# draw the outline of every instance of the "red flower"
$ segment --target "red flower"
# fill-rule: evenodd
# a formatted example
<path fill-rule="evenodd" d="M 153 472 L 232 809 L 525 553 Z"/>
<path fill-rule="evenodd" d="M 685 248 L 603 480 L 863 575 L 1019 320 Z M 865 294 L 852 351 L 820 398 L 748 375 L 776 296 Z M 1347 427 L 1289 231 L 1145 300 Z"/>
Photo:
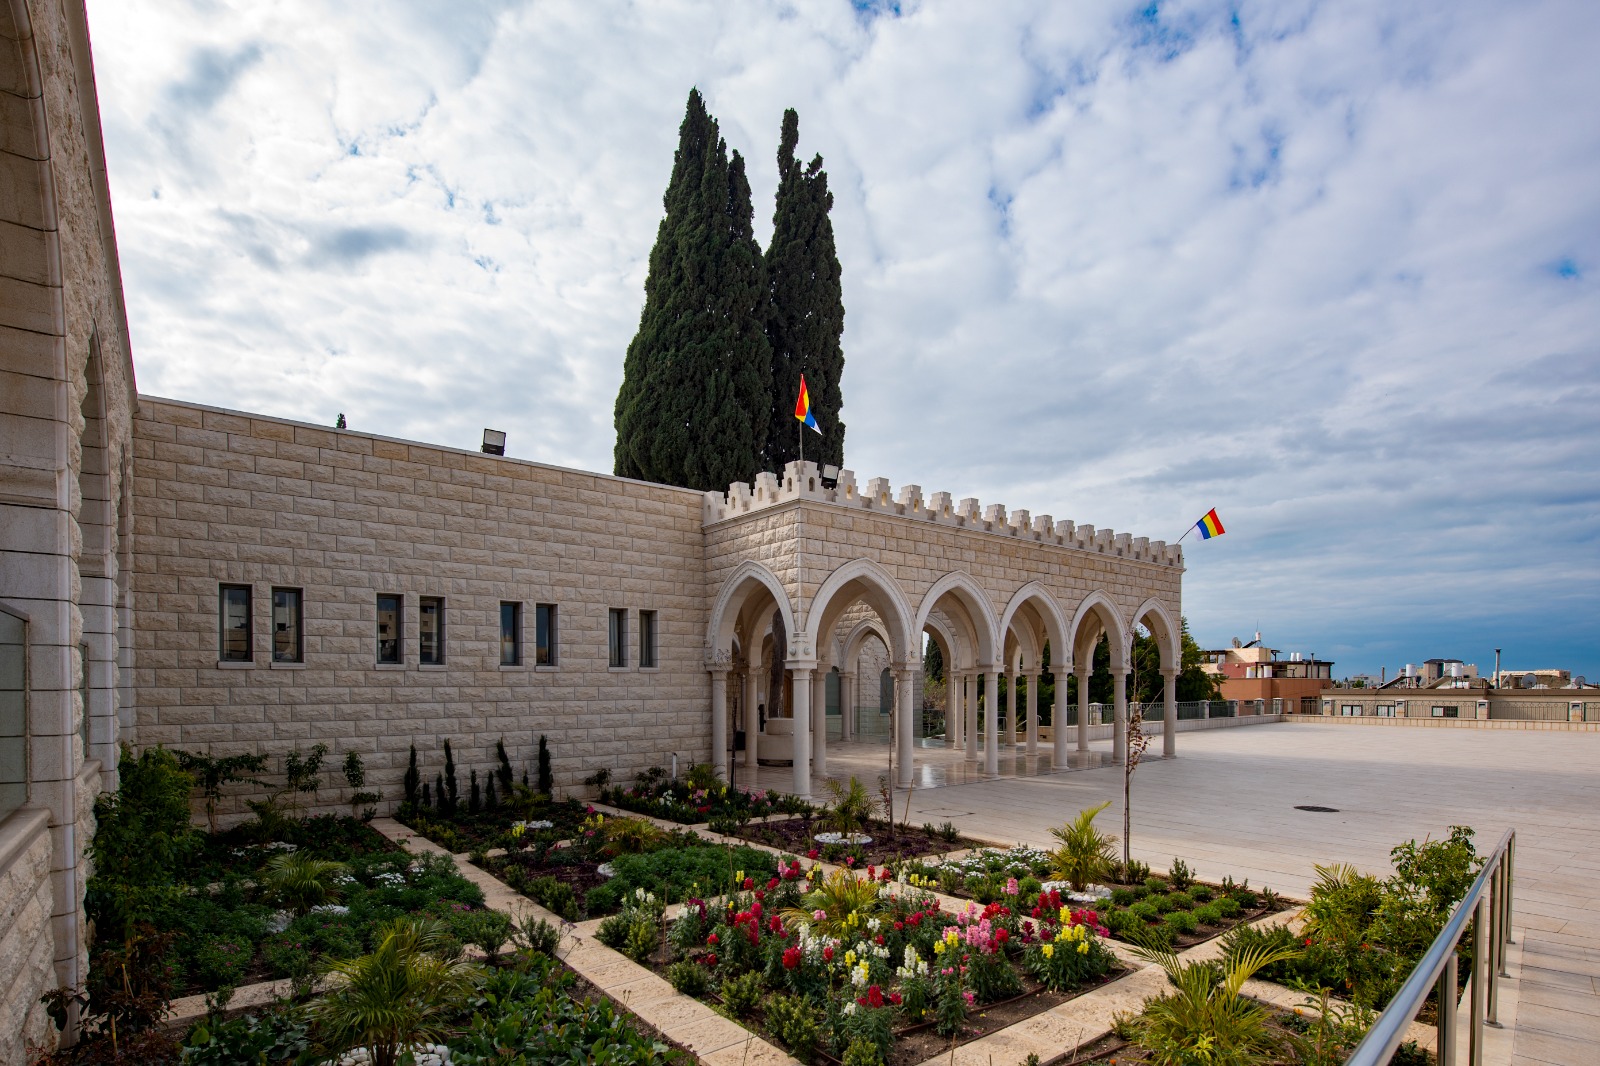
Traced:
<path fill-rule="evenodd" d="M 881 1008 L 884 1004 L 884 996 L 879 986 L 875 984 L 870 986 L 867 995 L 867 999 L 868 1005 L 874 1008 Z"/>
<path fill-rule="evenodd" d="M 719 938 L 717 934 L 713 932 L 707 938 L 706 943 L 710 946 L 716 946 L 719 942 Z"/>
<path fill-rule="evenodd" d="M 767 887 L 767 891 L 771 891 L 777 888 L 780 883 L 779 878 L 774 877 L 769 880 Z"/>
<path fill-rule="evenodd" d="M 901 1005 L 902 1001 L 902 995 L 898 992 L 892 992 L 889 997 L 890 1003 L 897 1006 Z"/>
<path fill-rule="evenodd" d="M 993 935 L 996 942 L 1003 945 L 1008 942 L 1010 934 L 1005 928 L 998 928 Z"/>
<path fill-rule="evenodd" d="M 876 879 L 877 875 L 875 865 L 869 864 L 866 868 L 866 872 L 869 879 Z"/>
<path fill-rule="evenodd" d="M 875 945 L 881 946 L 885 944 L 885 939 L 882 934 L 878 934 L 874 939 Z"/>
<path fill-rule="evenodd" d="M 705 956 L 703 962 L 710 967 L 715 967 L 717 963 L 717 956 L 713 953 L 712 953 Z"/>
<path fill-rule="evenodd" d="M 749 877 L 747 876 L 744 881 L 743 886 L 744 890 L 749 891 L 754 888 L 754 881 L 753 877 Z"/>
<path fill-rule="evenodd" d="M 831 962 L 834 956 L 834 950 L 831 945 L 824 947 L 823 956 L 825 960 Z"/>
<path fill-rule="evenodd" d="M 893 928 L 897 931 L 902 931 L 904 927 L 904 921 L 896 920 L 893 925 Z"/>
<path fill-rule="evenodd" d="M 818 858 L 819 854 L 819 849 L 814 848 L 807 851 L 807 858 L 814 860 Z M 798 865 L 798 861 L 796 861 L 796 865 Z"/>
<path fill-rule="evenodd" d="M 775 934 L 782 932 L 783 928 L 783 924 L 781 918 L 775 914 L 769 919 L 769 929 Z"/>
<path fill-rule="evenodd" d="M 782 959 L 785 970 L 794 970 L 800 965 L 802 954 L 801 950 L 797 947 L 790 947 L 784 951 Z"/>

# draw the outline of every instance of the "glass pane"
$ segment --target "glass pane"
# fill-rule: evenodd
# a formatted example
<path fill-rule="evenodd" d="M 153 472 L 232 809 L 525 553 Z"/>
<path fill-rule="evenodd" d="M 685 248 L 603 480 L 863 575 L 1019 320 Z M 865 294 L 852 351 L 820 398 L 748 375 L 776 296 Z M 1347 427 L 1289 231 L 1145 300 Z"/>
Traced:
<path fill-rule="evenodd" d="M 221 589 L 220 620 L 221 631 L 219 656 L 223 661 L 246 662 L 251 660 L 250 635 L 250 589 L 246 587 L 230 586 Z"/>
<path fill-rule="evenodd" d="M 443 662 L 443 602 L 436 598 L 427 598 L 420 601 L 419 614 L 419 635 L 420 639 L 419 658 L 423 664 L 439 664 Z"/>
<path fill-rule="evenodd" d="M 298 662 L 302 660 L 301 606 L 302 594 L 299 589 L 273 589 L 273 659 L 279 662 Z"/>
<path fill-rule="evenodd" d="M 618 609 L 611 609 L 609 616 L 610 621 L 609 632 L 609 666 L 614 667 L 621 667 L 625 665 L 625 611 Z"/>
<path fill-rule="evenodd" d="M 377 599 L 377 662 L 382 663 L 400 663 L 400 596 L 379 595 Z"/>
<path fill-rule="evenodd" d="M 555 605 L 539 604 L 536 609 L 536 664 L 541 665 L 552 665 L 555 661 L 555 632 L 556 610 Z"/>
<path fill-rule="evenodd" d="M 656 629 L 656 615 L 654 611 L 641 611 L 639 617 L 640 643 L 640 651 L 639 666 L 644 667 L 654 667 L 656 663 L 655 647 Z"/>
<path fill-rule="evenodd" d="M 520 649 L 518 645 L 518 623 L 519 605 L 512 603 L 501 603 L 501 665 L 517 665 L 520 661 Z"/>

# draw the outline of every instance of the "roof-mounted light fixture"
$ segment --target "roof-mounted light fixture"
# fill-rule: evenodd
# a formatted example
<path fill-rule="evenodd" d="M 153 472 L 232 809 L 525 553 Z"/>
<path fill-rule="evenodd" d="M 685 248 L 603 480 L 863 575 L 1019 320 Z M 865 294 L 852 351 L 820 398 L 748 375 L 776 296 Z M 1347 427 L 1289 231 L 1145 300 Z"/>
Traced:
<path fill-rule="evenodd" d="M 835 465 L 823 465 L 819 479 L 823 488 L 830 490 L 837 488 L 841 468 Z"/>
<path fill-rule="evenodd" d="M 482 453 L 504 457 L 506 436 L 505 432 L 486 428 L 483 433 Z"/>

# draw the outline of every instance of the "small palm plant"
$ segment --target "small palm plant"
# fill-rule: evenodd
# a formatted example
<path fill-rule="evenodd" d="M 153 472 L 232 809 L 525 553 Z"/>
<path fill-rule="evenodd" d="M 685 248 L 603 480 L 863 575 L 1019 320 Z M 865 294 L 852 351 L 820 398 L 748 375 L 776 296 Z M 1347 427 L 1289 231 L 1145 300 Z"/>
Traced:
<path fill-rule="evenodd" d="M 333 987 L 310 1006 L 310 1014 L 325 1050 L 334 1056 L 358 1047 L 368 1047 L 373 1066 L 395 1066 L 407 1047 L 438 1040 L 473 989 L 473 970 L 469 962 L 450 962 L 431 953 L 452 945 L 447 932 L 439 923 L 401 919 L 380 931 L 377 947 L 372 954 L 334 964 L 329 971 L 334 980 Z"/>
<path fill-rule="evenodd" d="M 1074 891 L 1083 892 L 1090 883 L 1107 879 L 1115 864 L 1115 836 L 1100 832 L 1093 824 L 1095 817 L 1111 805 L 1109 800 L 1097 806 L 1081 810 L 1073 821 L 1050 831 L 1061 844 L 1051 855 L 1055 877 L 1068 882 Z"/>
<path fill-rule="evenodd" d="M 859 876 L 846 869 L 838 869 L 803 897 L 801 906 L 785 909 L 783 919 L 792 928 L 805 924 L 826 935 L 844 937 L 851 932 L 860 933 L 865 921 L 880 905 L 879 885 L 870 879 Z"/>
<path fill-rule="evenodd" d="M 1271 1027 L 1268 1008 L 1240 994 L 1243 986 L 1259 969 L 1300 955 L 1296 949 L 1251 946 L 1224 963 L 1209 961 L 1184 963 L 1170 950 L 1142 947 L 1133 948 L 1137 955 L 1162 967 L 1174 991 L 1147 1002 L 1142 1016 L 1134 1023 L 1134 1043 L 1148 1052 L 1153 1066 L 1189 1066 L 1200 1061 L 1210 1066 L 1253 1066 L 1271 1060 L 1283 1040 Z"/>
<path fill-rule="evenodd" d="M 825 786 L 833 801 L 821 815 L 823 821 L 847 840 L 860 833 L 866 823 L 877 816 L 881 808 L 880 803 L 856 776 L 852 776 L 847 784 L 834 780 L 828 780 Z"/>
<path fill-rule="evenodd" d="M 263 881 L 267 898 L 300 916 L 308 913 L 312 908 L 335 901 L 340 897 L 339 881 L 346 872 L 346 866 L 342 863 L 292 853 L 275 856 L 264 868 Z"/>

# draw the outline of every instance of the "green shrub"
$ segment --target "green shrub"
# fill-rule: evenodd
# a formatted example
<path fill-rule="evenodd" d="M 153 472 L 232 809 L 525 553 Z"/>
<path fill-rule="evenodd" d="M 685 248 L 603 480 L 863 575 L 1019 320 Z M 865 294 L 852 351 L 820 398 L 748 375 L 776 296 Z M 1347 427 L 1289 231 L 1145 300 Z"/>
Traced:
<path fill-rule="evenodd" d="M 1110 899 L 1112 904 L 1119 907 L 1126 907 L 1132 904 L 1139 898 L 1131 888 L 1120 887 L 1113 889 Z"/>
<path fill-rule="evenodd" d="M 785 1044 L 794 1056 L 804 1062 L 811 1059 L 821 1036 L 820 1013 L 805 1000 L 797 996 L 777 995 L 768 1000 L 764 1010 L 767 1026 L 780 1041 Z"/>
<path fill-rule="evenodd" d="M 1217 899 L 1212 905 L 1217 908 L 1223 918 L 1228 919 L 1238 918 L 1244 911 L 1237 899 L 1231 896 L 1224 896 Z"/>
<path fill-rule="evenodd" d="M 870 1039 L 859 1037 L 850 1041 L 841 1060 L 843 1066 L 881 1066 L 885 1059 L 878 1045 Z"/>
<path fill-rule="evenodd" d="M 1185 892 L 1175 890 L 1166 894 L 1165 898 L 1171 906 L 1172 910 L 1187 911 L 1193 907 L 1195 901 Z"/>
<path fill-rule="evenodd" d="M 1168 891 L 1167 883 L 1160 877 L 1151 875 L 1143 879 L 1143 885 L 1148 892 L 1153 895 L 1158 894 L 1163 894 Z"/>
<path fill-rule="evenodd" d="M 1193 883 L 1193 877 L 1192 872 L 1185 862 L 1179 858 L 1175 858 L 1169 870 L 1169 878 L 1173 889 L 1180 891 L 1188 889 Z"/>
<path fill-rule="evenodd" d="M 1175 911 L 1166 916 L 1165 924 L 1177 934 L 1191 934 L 1195 931 L 1197 923 L 1195 915 L 1188 911 Z"/>
<path fill-rule="evenodd" d="M 1141 901 L 1128 908 L 1126 913 L 1130 916 L 1146 923 L 1154 922 L 1160 919 L 1161 912 L 1159 906 L 1160 902 L 1164 901 L 1164 897 L 1159 897 L 1154 901 Z"/>
<path fill-rule="evenodd" d="M 1259 903 L 1257 892 L 1241 886 L 1230 893 L 1231 898 L 1235 901 L 1244 909 L 1254 909 Z"/>
<path fill-rule="evenodd" d="M 697 998 L 702 997 L 706 992 L 710 982 L 710 978 L 707 968 L 699 963 L 686 960 L 672 964 L 666 971 L 666 977 L 669 983 L 679 993 Z"/>
<path fill-rule="evenodd" d="M 281 1063 L 294 1061 L 311 1047 L 308 1026 L 297 1012 L 275 1010 L 262 1015 L 246 1015 L 225 1020 L 206 1016 L 196 1023 L 185 1037 L 182 1061 L 185 1066 L 257 1066 L 261 1063 Z"/>
<path fill-rule="evenodd" d="M 209 936 L 203 938 L 190 954 L 187 974 L 190 979 L 209 988 L 235 988 L 242 982 L 253 955 L 253 944 L 246 937 Z"/>
<path fill-rule="evenodd" d="M 495 910 L 482 909 L 463 912 L 454 912 L 449 920 L 450 932 L 461 942 L 475 946 L 482 950 L 490 964 L 494 962 L 503 946 L 513 937 L 513 923 L 509 917 Z"/>
<path fill-rule="evenodd" d="M 750 971 L 739 976 L 725 980 L 720 987 L 720 995 L 727 1010 L 736 1017 L 748 1015 L 760 1002 L 764 987 L 763 975 L 757 971 Z"/>
<path fill-rule="evenodd" d="M 581 917 L 578 902 L 571 885 L 549 876 L 541 876 L 526 882 L 522 890 L 533 901 L 566 921 L 575 922 Z"/>
<path fill-rule="evenodd" d="M 1210 887 L 1203 884 L 1196 883 L 1188 889 L 1188 893 L 1193 900 L 1198 903 L 1206 903 L 1210 901 L 1214 898 L 1215 893 Z"/>
<path fill-rule="evenodd" d="M 1151 907 L 1158 913 L 1164 915 L 1170 913 L 1176 908 L 1171 896 L 1167 894 L 1153 894 L 1148 900 L 1138 905 Z"/>
<path fill-rule="evenodd" d="M 1198 923 L 1206 925 L 1219 925 L 1223 920 L 1220 910 L 1215 904 L 1206 904 L 1195 908 L 1191 913 Z"/>
<path fill-rule="evenodd" d="M 1072 822 L 1050 831 L 1061 844 L 1052 854 L 1054 876 L 1069 883 L 1075 891 L 1083 891 L 1089 883 L 1108 880 L 1113 872 L 1115 836 L 1100 832 L 1093 825 L 1095 817 L 1112 804 L 1110 800 L 1097 806 L 1083 809 Z"/>

